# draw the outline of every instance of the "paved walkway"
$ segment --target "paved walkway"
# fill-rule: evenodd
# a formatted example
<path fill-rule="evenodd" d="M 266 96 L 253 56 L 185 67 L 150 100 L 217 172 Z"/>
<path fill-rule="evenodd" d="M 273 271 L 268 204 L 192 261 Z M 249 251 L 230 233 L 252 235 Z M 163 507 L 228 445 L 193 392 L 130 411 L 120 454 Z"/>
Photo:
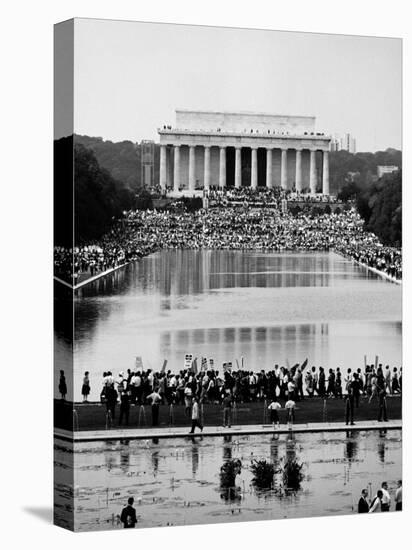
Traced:
<path fill-rule="evenodd" d="M 189 434 L 189 428 L 172 427 L 170 428 L 139 428 L 96 430 L 70 432 L 66 430 L 55 428 L 54 433 L 55 437 L 62 439 L 76 442 L 99 441 L 118 439 L 141 439 L 164 438 L 187 437 Z M 297 424 L 293 425 L 292 430 L 294 433 L 323 432 L 331 432 L 351 430 L 361 431 L 366 430 L 402 429 L 402 420 L 393 420 L 388 422 L 367 421 L 356 422 L 354 426 L 346 426 L 343 422 L 329 423 L 315 423 Z M 291 430 L 286 424 L 274 429 L 271 425 L 248 425 L 246 426 L 235 426 L 230 428 L 218 427 L 205 427 L 202 433 L 196 428 L 196 435 L 211 436 L 226 436 L 260 434 L 271 434 L 276 433 L 283 434 L 290 433 Z"/>

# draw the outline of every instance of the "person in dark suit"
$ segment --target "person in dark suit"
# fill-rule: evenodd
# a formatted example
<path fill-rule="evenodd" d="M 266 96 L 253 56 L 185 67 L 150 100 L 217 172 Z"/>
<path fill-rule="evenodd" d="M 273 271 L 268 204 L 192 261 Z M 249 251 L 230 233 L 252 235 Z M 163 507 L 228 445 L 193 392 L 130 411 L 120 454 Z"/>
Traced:
<path fill-rule="evenodd" d="M 137 522 L 136 511 L 133 506 L 134 502 L 134 497 L 128 497 L 128 506 L 124 507 L 121 513 L 120 519 L 123 524 L 124 528 L 134 528 Z"/>
<path fill-rule="evenodd" d="M 369 504 L 367 500 L 368 493 L 367 489 L 363 489 L 361 493 L 361 496 L 358 503 L 358 513 L 368 513 L 369 511 Z"/>
<path fill-rule="evenodd" d="M 358 373 L 354 373 L 353 375 L 353 379 L 351 383 L 354 400 L 355 407 L 357 408 L 359 407 L 359 403 L 361 388 L 361 382 L 360 382 Z"/>
<path fill-rule="evenodd" d="M 352 382 L 349 382 L 348 386 L 347 387 L 347 391 L 345 409 L 345 415 L 346 425 L 350 424 L 354 426 L 354 403 L 355 399 L 353 390 L 352 386 Z"/>
<path fill-rule="evenodd" d="M 130 400 L 129 393 L 125 391 L 123 391 L 120 396 L 120 409 L 119 426 L 122 425 L 122 421 L 124 418 L 126 426 L 128 426 L 129 422 L 130 406 Z"/>

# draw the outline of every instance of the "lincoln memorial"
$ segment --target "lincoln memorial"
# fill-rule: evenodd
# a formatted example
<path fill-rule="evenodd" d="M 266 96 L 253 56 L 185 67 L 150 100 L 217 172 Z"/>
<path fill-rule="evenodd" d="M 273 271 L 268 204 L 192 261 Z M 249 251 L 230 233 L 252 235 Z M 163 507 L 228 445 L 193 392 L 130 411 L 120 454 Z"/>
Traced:
<path fill-rule="evenodd" d="M 329 161 L 330 137 L 315 130 L 315 116 L 292 116 L 245 112 L 220 112 L 177 110 L 175 126 L 164 126 L 158 129 L 160 141 L 160 187 L 172 195 L 193 193 L 212 187 L 220 188 L 249 186 L 253 188 L 278 186 L 298 192 L 329 194 Z"/>

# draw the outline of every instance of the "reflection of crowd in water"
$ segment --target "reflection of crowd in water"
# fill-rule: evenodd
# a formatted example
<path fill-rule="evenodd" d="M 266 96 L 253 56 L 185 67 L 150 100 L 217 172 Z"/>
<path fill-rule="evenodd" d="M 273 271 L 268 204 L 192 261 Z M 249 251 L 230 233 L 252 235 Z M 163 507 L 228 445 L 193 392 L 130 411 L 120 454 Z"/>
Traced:
<path fill-rule="evenodd" d="M 159 249 L 212 249 L 278 251 L 302 251 L 333 250 L 380 270 L 397 279 L 402 279 L 402 259 L 400 250 L 383 246 L 375 235 L 364 231 L 362 218 L 353 210 L 335 214 L 323 214 L 315 216 L 283 214 L 266 208 L 256 209 L 227 207 L 193 212 L 182 212 L 132 211 L 127 213 L 124 220 L 98 244 L 70 250 L 59 247 L 55 250 L 55 262 L 56 274 L 67 278 L 70 272 L 72 258 L 74 262 L 74 283 L 82 272 L 93 274 L 149 254 Z"/>

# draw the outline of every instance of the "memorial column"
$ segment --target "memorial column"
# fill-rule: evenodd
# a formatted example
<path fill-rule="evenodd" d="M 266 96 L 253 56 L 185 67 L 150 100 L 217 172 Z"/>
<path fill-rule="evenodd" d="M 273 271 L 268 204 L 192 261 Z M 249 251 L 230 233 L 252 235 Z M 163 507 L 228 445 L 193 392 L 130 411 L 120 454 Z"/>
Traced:
<path fill-rule="evenodd" d="M 193 146 L 189 146 L 189 190 L 194 191 L 195 189 L 195 147 Z"/>
<path fill-rule="evenodd" d="M 257 170 L 258 172 L 257 163 L 257 148 L 252 148 L 251 153 L 251 185 L 252 189 L 257 189 L 258 181 L 258 175 Z"/>
<path fill-rule="evenodd" d="M 240 188 L 241 186 L 241 148 L 236 148 L 235 151 L 235 188 Z"/>
<path fill-rule="evenodd" d="M 288 176 L 287 171 L 287 149 L 282 149 L 281 152 L 281 188 L 286 191 L 287 187 Z"/>
<path fill-rule="evenodd" d="M 173 177 L 174 183 L 174 192 L 179 191 L 180 181 L 180 146 L 174 146 L 174 173 Z"/>
<path fill-rule="evenodd" d="M 299 193 L 303 192 L 302 191 L 302 152 L 299 148 L 296 151 L 296 172 L 295 181 L 296 191 Z"/>
<path fill-rule="evenodd" d="M 273 149 L 269 148 L 266 151 L 267 155 L 266 162 L 266 187 L 268 188 L 272 188 L 273 184 L 272 183 L 272 150 Z"/>
<path fill-rule="evenodd" d="M 161 145 L 160 150 L 160 168 L 159 181 L 162 191 L 166 191 L 166 177 L 167 179 L 166 172 L 166 147 L 165 145 Z"/>
<path fill-rule="evenodd" d="M 329 195 L 329 158 L 328 151 L 323 151 L 323 167 L 322 188 L 322 193 L 325 195 Z"/>
<path fill-rule="evenodd" d="M 208 190 L 209 190 L 210 186 L 210 146 L 205 146 L 204 151 L 204 188 Z"/>
<path fill-rule="evenodd" d="M 221 148 L 220 146 L 219 178 L 219 187 L 222 189 L 226 187 L 226 149 L 223 145 Z"/>
<path fill-rule="evenodd" d="M 312 194 L 316 194 L 316 150 L 311 150 L 310 153 L 310 193 Z"/>

